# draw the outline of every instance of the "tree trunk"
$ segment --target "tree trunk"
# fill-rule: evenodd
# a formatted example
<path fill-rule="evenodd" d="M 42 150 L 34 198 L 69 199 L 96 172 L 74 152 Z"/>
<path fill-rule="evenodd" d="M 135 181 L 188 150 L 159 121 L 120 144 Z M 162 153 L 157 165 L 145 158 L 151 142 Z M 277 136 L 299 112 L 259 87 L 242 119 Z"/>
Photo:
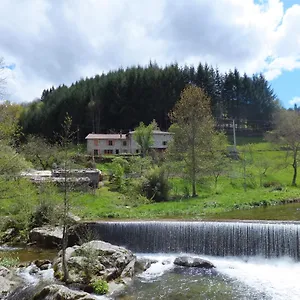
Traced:
<path fill-rule="evenodd" d="M 196 189 L 196 165 L 195 150 L 195 146 L 193 143 L 192 148 L 192 197 L 196 197 L 197 196 Z M 193 142 L 194 144 L 194 141 Z"/>
<path fill-rule="evenodd" d="M 64 202 L 63 221 L 63 228 L 62 247 L 62 261 L 63 277 L 63 281 L 67 284 L 69 280 L 69 276 L 68 269 L 66 259 L 66 249 L 68 245 L 68 201 L 67 178 L 67 174 L 66 161 L 64 164 L 64 173 L 65 171 L 64 178 Z"/>
<path fill-rule="evenodd" d="M 293 172 L 292 186 L 296 186 L 297 172 L 297 151 L 298 150 L 294 151 L 293 162 L 292 167 L 293 165 L 294 174 Z"/>

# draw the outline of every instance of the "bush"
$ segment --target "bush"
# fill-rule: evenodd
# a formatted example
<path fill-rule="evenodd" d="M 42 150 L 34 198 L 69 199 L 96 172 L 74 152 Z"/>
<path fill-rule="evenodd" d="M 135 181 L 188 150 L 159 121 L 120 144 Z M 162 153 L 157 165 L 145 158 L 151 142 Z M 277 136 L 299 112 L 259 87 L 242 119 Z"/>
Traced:
<path fill-rule="evenodd" d="M 99 295 L 103 295 L 107 293 L 109 289 L 108 284 L 105 280 L 99 279 L 93 279 L 90 284 L 93 289 L 94 293 L 98 294 Z"/>
<path fill-rule="evenodd" d="M 32 214 L 30 219 L 29 226 L 30 229 L 37 227 L 39 227 L 43 225 L 51 223 L 54 213 L 54 206 L 49 202 L 42 202 L 37 206 L 35 210 Z"/>
<path fill-rule="evenodd" d="M 169 197 L 170 186 L 164 170 L 163 168 L 155 167 L 146 172 L 145 179 L 146 180 L 142 181 L 142 194 L 147 198 L 156 202 L 158 202 L 167 201 Z"/>
<path fill-rule="evenodd" d="M 266 182 L 262 185 L 266 188 L 273 187 L 281 187 L 281 184 L 279 182 L 275 181 L 268 181 L 270 182 Z"/>

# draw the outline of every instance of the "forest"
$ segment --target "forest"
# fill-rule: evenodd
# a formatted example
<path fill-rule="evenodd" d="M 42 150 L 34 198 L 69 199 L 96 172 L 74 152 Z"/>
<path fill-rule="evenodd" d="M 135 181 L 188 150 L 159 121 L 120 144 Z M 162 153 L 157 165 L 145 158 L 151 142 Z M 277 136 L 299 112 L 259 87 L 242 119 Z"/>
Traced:
<path fill-rule="evenodd" d="M 58 132 L 67 111 L 73 121 L 74 130 L 78 130 L 78 140 L 83 141 L 85 136 L 89 133 L 125 132 L 135 128 L 141 121 L 148 125 L 154 118 L 161 130 L 167 130 L 170 125 L 169 112 L 180 97 L 181 92 L 187 84 L 193 84 L 202 88 L 211 99 L 211 109 L 217 125 L 222 128 L 234 118 L 238 130 L 242 129 L 264 131 L 269 130 L 273 112 L 279 104 L 276 96 L 269 84 L 262 74 L 251 75 L 242 74 L 236 69 L 222 74 L 219 70 L 208 65 L 199 63 L 198 67 L 188 66 L 181 67 L 177 64 L 168 65 L 162 68 L 155 63 L 150 62 L 146 67 L 136 66 L 125 69 L 121 68 L 92 78 L 81 79 L 70 86 L 61 85 L 56 88 L 45 89 L 40 98 L 28 104 L 24 104 L 24 109 L 19 122 L 25 134 L 39 134 L 49 139 L 53 139 L 53 133 Z"/>

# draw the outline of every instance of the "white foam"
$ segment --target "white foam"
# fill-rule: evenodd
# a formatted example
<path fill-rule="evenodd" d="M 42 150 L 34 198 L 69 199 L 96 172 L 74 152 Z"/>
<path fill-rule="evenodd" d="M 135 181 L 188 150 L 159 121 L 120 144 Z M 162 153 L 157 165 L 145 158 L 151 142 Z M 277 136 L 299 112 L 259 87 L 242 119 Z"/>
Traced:
<path fill-rule="evenodd" d="M 221 257 L 199 256 L 202 258 L 209 260 L 215 265 L 218 272 L 228 276 L 234 280 L 243 283 L 252 288 L 265 294 L 274 300 L 300 300 L 300 286 L 299 282 L 300 274 L 300 262 L 296 262 L 289 258 L 271 259 L 265 259 L 258 257 L 249 258 L 225 257 Z M 164 255 L 158 254 L 159 255 L 140 254 L 139 256 L 152 259 L 159 261 L 150 267 L 150 268 L 140 275 L 141 278 L 148 280 L 154 280 L 174 267 L 173 262 L 176 257 L 183 255 L 181 254 Z M 163 261 L 169 261 L 172 263 L 164 265 Z M 191 254 L 186 254 L 194 257 L 197 255 Z"/>
<path fill-rule="evenodd" d="M 300 273 L 300 262 L 295 262 L 288 258 L 274 259 L 251 258 L 246 260 L 235 258 L 218 258 L 206 257 L 209 259 L 216 265 L 218 271 L 246 284 L 251 287 L 266 294 L 275 300 L 300 300 L 300 287 L 299 283 Z"/>
<path fill-rule="evenodd" d="M 147 280 L 153 280 L 161 276 L 166 272 L 174 268 L 173 262 L 176 257 L 175 255 L 170 255 L 158 254 L 160 255 L 154 254 L 138 254 L 137 257 L 141 256 L 141 257 L 157 261 L 157 262 L 151 264 L 150 269 L 149 267 L 146 271 L 139 275 L 140 278 Z"/>
<path fill-rule="evenodd" d="M 45 281 L 53 281 L 54 279 L 54 272 L 52 268 L 45 270 L 40 270 L 36 273 L 32 273 L 31 275 L 31 271 L 34 267 L 34 265 L 31 265 L 27 267 L 22 269 L 19 269 L 19 273 L 20 277 L 22 277 L 27 284 L 37 284 L 38 282 L 42 280 Z"/>

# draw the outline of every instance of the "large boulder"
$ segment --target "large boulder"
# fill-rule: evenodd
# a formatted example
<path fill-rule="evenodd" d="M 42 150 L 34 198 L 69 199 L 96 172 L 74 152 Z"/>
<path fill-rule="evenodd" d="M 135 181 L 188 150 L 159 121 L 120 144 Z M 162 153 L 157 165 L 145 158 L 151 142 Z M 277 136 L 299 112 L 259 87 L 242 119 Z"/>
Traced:
<path fill-rule="evenodd" d="M 123 278 L 131 278 L 134 274 L 134 267 L 136 258 L 132 252 L 122 247 L 117 246 L 101 241 L 96 240 L 85 243 L 83 245 L 79 246 L 70 247 L 66 249 L 66 258 L 69 274 L 69 279 L 70 283 L 76 283 L 87 284 L 95 277 L 105 280 L 109 282 L 118 278 L 120 280 Z M 54 262 L 53 268 L 55 277 L 61 280 L 63 275 L 62 266 L 62 251 L 60 251 L 59 256 Z"/>
<path fill-rule="evenodd" d="M 85 292 L 72 290 L 68 288 L 65 286 L 56 284 L 52 284 L 43 288 L 41 291 L 34 295 L 33 300 L 93 300 L 97 299 L 97 298 Z"/>
<path fill-rule="evenodd" d="M 63 229 L 61 226 L 57 226 L 45 225 L 46 226 L 39 227 L 32 229 L 29 233 L 29 244 L 38 246 L 39 247 L 48 249 L 49 248 L 61 248 L 63 235 Z M 80 238 L 86 231 L 84 225 L 77 224 L 69 227 L 68 232 L 68 246 L 72 246 L 79 243 Z M 70 224 L 74 224 L 76 216 L 73 215 L 74 219 Z"/>
<path fill-rule="evenodd" d="M 196 267 L 200 268 L 209 269 L 215 268 L 215 266 L 210 262 L 206 260 L 200 258 L 194 257 L 184 256 L 180 256 L 182 257 L 178 257 L 174 260 L 174 264 L 179 266 L 190 267 Z"/>
<path fill-rule="evenodd" d="M 49 226 L 41 226 L 43 227 L 39 227 L 32 229 L 29 233 L 29 242 L 38 246 L 42 248 L 57 248 L 61 247 L 63 234 L 62 227 L 56 226 L 57 227 Z"/>
<path fill-rule="evenodd" d="M 2 266 L 0 266 L 0 298 L 1 300 L 3 296 L 5 296 L 15 289 L 19 283 L 18 281 L 14 280 L 12 272 L 8 269 Z"/>

